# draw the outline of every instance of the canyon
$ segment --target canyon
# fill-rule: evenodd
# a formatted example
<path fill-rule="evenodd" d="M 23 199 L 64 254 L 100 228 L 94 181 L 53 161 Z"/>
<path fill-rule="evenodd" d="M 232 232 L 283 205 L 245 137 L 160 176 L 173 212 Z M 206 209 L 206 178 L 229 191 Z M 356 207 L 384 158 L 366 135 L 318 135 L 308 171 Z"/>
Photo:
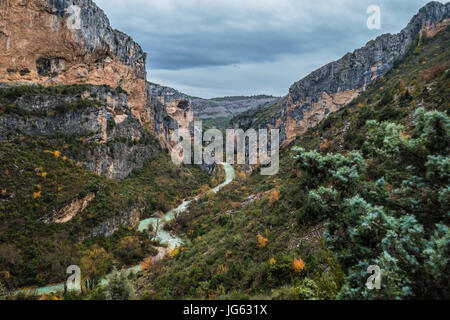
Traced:
<path fill-rule="evenodd" d="M 164 147 L 171 147 L 165 136 L 169 134 L 156 128 L 155 119 L 173 120 L 182 123 L 184 119 L 172 119 L 169 114 L 160 115 L 148 93 L 149 84 L 146 80 L 146 54 L 132 38 L 122 32 L 112 29 L 108 19 L 102 10 L 91 0 L 62 1 L 42 0 L 31 1 L 27 0 L 5 0 L 0 3 L 1 14 L 0 24 L 0 83 L 20 85 L 38 84 L 46 86 L 77 84 L 107 85 L 113 88 L 119 87 L 127 92 L 130 111 L 139 122 L 153 133 L 161 136 L 160 140 Z"/>
<path fill-rule="evenodd" d="M 287 96 L 282 98 L 265 96 L 206 99 L 189 96 L 171 88 L 148 82 L 146 78 L 146 56 L 141 47 L 128 36 L 111 28 L 105 13 L 90 0 L 65 1 L 14 1 L 4 0 L 1 5 L 3 14 L 0 19 L 0 47 L 6 48 L 0 55 L 0 82 L 22 84 L 28 83 L 49 85 L 84 83 L 119 87 L 128 93 L 129 109 L 139 122 L 157 136 L 161 146 L 169 150 L 173 147 L 170 137 L 175 129 L 192 127 L 193 119 L 233 118 L 229 127 L 279 128 L 283 142 L 288 143 L 319 123 L 331 113 L 338 111 L 392 69 L 395 63 L 403 58 L 414 39 L 425 32 L 429 38 L 450 24 L 449 5 L 433 2 L 423 7 L 404 30 L 397 34 L 385 34 L 370 42 L 364 47 L 347 54 L 342 58 L 319 69 L 292 85 Z M 78 24 L 73 25 L 73 19 L 79 19 Z"/>
<path fill-rule="evenodd" d="M 7 100 L 14 108 L 10 108 L 8 116 L 0 116 L 0 139 L 5 141 L 22 135 L 43 136 L 80 136 L 86 151 L 69 159 L 81 167 L 110 179 L 125 179 L 133 170 L 140 169 L 161 149 L 170 152 L 176 143 L 170 139 L 175 130 L 186 128 L 193 132 L 193 121 L 223 118 L 226 128 L 254 128 L 280 129 L 281 141 L 287 144 L 343 107 L 385 75 L 403 58 L 414 39 L 426 32 L 430 38 L 450 24 L 449 11 L 450 5 L 432 2 L 424 6 L 401 33 L 382 35 L 365 46 L 319 69 L 292 85 L 287 96 L 279 98 L 270 96 L 232 97 L 205 99 L 190 96 L 171 88 L 148 82 L 146 70 L 146 53 L 131 37 L 112 28 L 104 12 L 92 0 L 54 1 L 3 0 L 1 4 L 0 34 L 0 87 L 11 88 L 29 85 L 47 88 L 75 85 L 82 86 L 68 94 L 50 91 L 39 94 L 24 94 Z M 202 165 L 202 169 L 212 174 L 216 167 Z M 65 221 L 58 218 L 58 213 L 54 221 Z M 106 223 L 113 226 L 117 227 L 117 223 Z M 131 212 L 142 209 L 130 208 Z"/>
<path fill-rule="evenodd" d="M 291 86 L 285 97 L 263 95 L 205 99 L 188 95 L 175 89 L 147 81 L 147 54 L 130 36 L 112 28 L 106 15 L 92 0 L 0 0 L 0 170 L 2 174 L 0 199 L 1 239 L 9 242 L 0 244 L 0 268 L 10 269 L 20 285 L 54 283 L 64 278 L 63 264 L 79 259 L 97 245 L 119 260 L 127 253 L 130 237 L 137 241 L 132 246 L 143 256 L 159 245 L 149 241 L 149 226 L 157 229 L 161 220 L 168 229 L 160 230 L 160 241 L 169 247 L 164 253 L 180 244 L 182 235 L 191 240 L 192 248 L 202 245 L 206 256 L 212 252 L 201 239 L 211 229 L 222 228 L 209 236 L 213 245 L 224 245 L 210 261 L 236 258 L 250 247 L 256 256 L 276 238 L 268 233 L 300 232 L 296 227 L 295 216 L 310 210 L 306 190 L 296 189 L 296 179 L 309 182 L 302 171 L 293 172 L 287 146 L 308 134 L 308 130 L 319 129 L 311 140 L 319 139 L 322 144 L 306 146 L 327 152 L 344 150 L 343 142 L 357 144 L 344 135 L 350 129 L 363 141 L 365 134 L 350 126 L 352 121 L 374 120 L 371 112 L 383 120 L 394 118 L 390 112 L 386 118 L 385 109 L 394 105 L 406 109 L 406 102 L 413 99 L 409 91 L 420 87 L 392 85 L 390 105 L 383 106 L 377 93 L 360 103 L 369 114 L 353 119 L 340 113 L 374 87 L 381 91 L 387 89 L 378 85 L 415 50 L 431 50 L 418 45 L 441 35 L 440 43 L 447 43 L 443 35 L 450 25 L 450 3 L 431 2 L 422 8 L 401 33 L 382 35 L 351 53 L 314 71 Z M 204 120 L 204 128 L 279 129 L 283 145 L 281 178 L 260 178 L 244 165 L 235 167 L 208 165 L 175 167 L 168 157 L 175 144 L 171 137 L 178 128 L 194 131 L 194 120 Z M 318 243 L 325 229 L 321 221 L 313 230 L 301 229 L 302 235 L 279 241 L 279 248 L 288 243 L 288 249 L 297 250 L 302 242 Z M 443 83 L 448 79 L 448 62 L 438 65 L 435 59 L 431 65 L 415 63 Z M 429 92 L 444 91 L 437 83 L 428 84 L 413 94 L 418 103 L 407 110 L 410 119 L 416 106 L 423 105 Z M 289 269 L 297 253 L 293 251 L 288 258 L 264 255 L 258 267 L 276 270 L 278 258 Z M 229 272 L 223 263 L 205 273 L 218 279 Z M 319 127 L 329 117 L 335 121 L 331 127 L 323 130 Z M 204 268 L 194 274 L 202 274 L 207 265 L 202 261 L 188 266 Z M 147 275 L 141 288 L 152 284 L 154 274 Z M 428 104 L 436 109 L 436 100 L 444 107 L 447 100 L 437 98 Z M 274 280 L 272 275 L 266 279 L 254 278 L 249 284 Z M 244 236 L 228 237 L 239 226 Z M 435 47 L 437 57 L 449 58 Z M 409 140 L 407 132 L 402 131 L 403 139 Z M 173 237 L 175 230 L 186 234 Z M 175 222 L 181 213 L 187 217 Z M 132 265 L 121 260 L 122 266 Z M 220 242 L 215 238 L 220 231 Z"/>

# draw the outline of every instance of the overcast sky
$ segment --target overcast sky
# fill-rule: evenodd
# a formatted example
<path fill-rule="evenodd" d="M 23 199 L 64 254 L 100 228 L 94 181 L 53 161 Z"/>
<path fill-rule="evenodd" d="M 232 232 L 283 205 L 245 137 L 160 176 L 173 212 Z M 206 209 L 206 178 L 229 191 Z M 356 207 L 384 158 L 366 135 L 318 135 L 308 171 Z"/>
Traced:
<path fill-rule="evenodd" d="M 279 96 L 287 94 L 290 85 L 326 63 L 333 61 L 358 48 L 383 33 L 396 33 L 405 27 L 414 14 L 429 1 L 423 0 L 126 0 L 94 0 L 108 15 L 113 27 L 127 33 L 137 41 L 148 54 L 147 65 L 149 81 L 172 87 L 185 93 L 206 98 L 235 95 L 271 94 Z M 369 30 L 365 24 L 369 16 L 366 12 L 368 5 L 378 5 L 381 9 L 381 30 Z"/>

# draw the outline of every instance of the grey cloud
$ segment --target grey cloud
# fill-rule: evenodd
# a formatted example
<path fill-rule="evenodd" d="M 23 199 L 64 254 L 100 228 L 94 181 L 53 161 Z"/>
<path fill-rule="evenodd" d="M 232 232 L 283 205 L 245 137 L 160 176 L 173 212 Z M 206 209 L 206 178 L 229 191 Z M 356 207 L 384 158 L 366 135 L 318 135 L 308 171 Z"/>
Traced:
<path fill-rule="evenodd" d="M 268 93 L 285 94 L 290 84 L 313 70 L 309 69 L 339 58 L 347 52 L 352 51 L 382 33 L 400 31 L 410 19 L 427 1 L 423 0 L 255 0 L 128 0 L 96 0 L 97 4 L 105 10 L 113 26 L 129 34 L 138 41 L 149 55 L 150 81 L 162 80 L 180 89 L 185 88 L 192 94 L 210 95 L 234 92 L 238 94 Z M 366 28 L 366 8 L 372 4 L 378 4 L 382 9 L 382 30 L 372 31 Z M 258 77 L 258 68 L 264 68 L 264 73 L 269 79 Z"/>

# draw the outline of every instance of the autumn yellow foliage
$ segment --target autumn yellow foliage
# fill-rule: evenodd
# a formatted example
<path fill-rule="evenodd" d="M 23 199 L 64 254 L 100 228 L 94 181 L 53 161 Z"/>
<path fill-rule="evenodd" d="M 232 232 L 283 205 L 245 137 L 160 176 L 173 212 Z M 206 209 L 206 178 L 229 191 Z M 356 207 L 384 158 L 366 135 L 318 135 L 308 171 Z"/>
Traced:
<path fill-rule="evenodd" d="M 409 136 L 407 132 L 403 131 L 402 134 L 402 136 L 404 140 L 408 140 L 410 136 Z"/>
<path fill-rule="evenodd" d="M 39 176 L 45 179 L 47 177 L 48 173 L 46 172 L 39 172 L 38 171 L 37 176 Z"/>
<path fill-rule="evenodd" d="M 266 247 L 269 241 L 268 238 L 265 237 L 260 234 L 258 234 L 258 245 L 260 249 L 261 247 L 261 249 Z"/>
<path fill-rule="evenodd" d="M 279 201 L 280 195 L 280 191 L 277 189 L 276 189 L 272 191 L 270 195 L 269 204 L 271 206 L 275 203 Z"/>
<path fill-rule="evenodd" d="M 152 261 L 152 257 L 149 257 L 147 258 L 143 261 L 140 263 L 140 265 L 142 271 L 149 270 L 151 266 Z"/>
<path fill-rule="evenodd" d="M 221 264 L 219 265 L 218 265 L 217 269 L 217 273 L 220 274 L 225 274 L 228 270 L 228 268 L 222 264 Z"/>
<path fill-rule="evenodd" d="M 326 139 L 325 139 L 321 142 L 320 147 L 320 149 L 323 150 L 325 150 L 329 148 L 330 146 L 330 142 Z"/>
<path fill-rule="evenodd" d="M 179 248 L 175 248 L 175 249 L 170 250 L 169 255 L 170 258 L 173 258 L 177 256 L 180 252 Z"/>
<path fill-rule="evenodd" d="M 306 265 L 305 262 L 301 259 L 294 258 L 293 267 L 296 273 L 302 273 L 304 270 Z"/>
<path fill-rule="evenodd" d="M 52 295 L 44 293 L 41 297 L 40 300 L 47 301 L 56 301 L 63 300 L 63 298 L 61 298 L 55 295 Z"/>
<path fill-rule="evenodd" d="M 56 151 L 44 150 L 44 153 L 50 154 L 54 155 L 55 158 L 59 158 L 61 155 L 60 151 Z"/>

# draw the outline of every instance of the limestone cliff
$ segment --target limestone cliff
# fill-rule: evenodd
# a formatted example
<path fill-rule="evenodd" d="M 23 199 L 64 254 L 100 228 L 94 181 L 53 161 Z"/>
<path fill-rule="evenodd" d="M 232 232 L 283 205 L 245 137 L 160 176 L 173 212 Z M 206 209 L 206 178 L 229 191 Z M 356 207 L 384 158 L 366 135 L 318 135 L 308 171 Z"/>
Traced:
<path fill-rule="evenodd" d="M 90 193 L 81 199 L 75 199 L 70 203 L 59 210 L 51 213 L 42 219 L 45 223 L 54 223 L 61 224 L 66 223 L 72 220 L 76 216 L 81 213 L 87 208 L 89 204 L 95 197 L 95 193 Z"/>
<path fill-rule="evenodd" d="M 342 58 L 317 70 L 298 82 L 292 85 L 286 98 L 277 104 L 265 110 L 239 116 L 231 122 L 233 126 L 262 127 L 274 127 L 280 129 L 283 140 L 287 142 L 304 133 L 310 128 L 315 126 L 330 114 L 342 108 L 378 79 L 390 71 L 397 61 L 401 60 L 406 54 L 408 48 L 415 39 L 425 31 L 430 38 L 450 24 L 450 3 L 444 4 L 437 2 L 430 2 L 415 15 L 407 27 L 397 34 L 385 34 L 372 41 L 368 42 L 366 46 L 346 55 Z"/>
<path fill-rule="evenodd" d="M 103 86 L 77 85 L 79 86 L 46 87 L 29 86 L 0 89 L 1 96 L 0 105 L 8 105 L 0 110 L 0 140 L 9 140 L 26 135 L 44 137 L 48 139 L 61 138 L 67 141 L 72 141 L 76 142 L 80 151 L 72 153 L 71 160 L 87 169 L 105 177 L 115 179 L 123 179 L 134 169 L 140 169 L 158 150 L 157 144 L 132 113 L 128 101 L 128 94 Z"/>
<path fill-rule="evenodd" d="M 86 83 L 101 85 L 105 84 L 115 88 L 119 86 L 128 92 L 132 113 L 140 120 L 151 126 L 152 120 L 146 107 L 146 71 L 145 67 L 146 55 L 138 44 L 128 36 L 110 27 L 109 20 L 101 9 L 91 0 L 1 0 L 0 8 L 0 82 L 38 83 L 45 85 L 72 84 Z"/>
<path fill-rule="evenodd" d="M 162 147 L 170 149 L 169 135 L 178 123 L 182 125 L 191 121 L 188 114 L 184 119 L 185 106 L 176 102 L 170 103 L 162 102 L 162 107 L 154 104 L 154 97 L 148 96 L 149 92 L 146 80 L 146 55 L 140 46 L 127 35 L 111 28 L 109 21 L 103 11 L 91 0 L 1 0 L 0 8 L 0 83 L 17 84 L 39 84 L 47 86 L 79 84 L 107 85 L 113 88 L 119 87 L 128 93 L 128 102 L 132 114 L 151 132 L 160 137 Z M 97 165 L 93 165 L 91 169 L 100 170 Z"/>
<path fill-rule="evenodd" d="M 147 92 L 149 108 L 153 112 L 154 126 L 155 133 L 158 138 L 161 145 L 170 151 L 174 145 L 175 141 L 171 141 L 171 137 L 173 132 L 178 129 L 187 129 L 192 131 L 193 127 L 194 115 L 191 109 L 191 102 L 184 95 L 178 94 L 174 91 L 169 92 L 160 90 L 161 87 L 148 82 L 147 87 Z"/>
<path fill-rule="evenodd" d="M 0 142 L 15 143 L 25 147 L 27 142 L 51 146 L 44 153 L 53 154 L 62 165 L 70 167 L 70 171 L 83 171 L 74 168 L 73 164 L 110 179 L 125 179 L 134 169 L 140 169 L 163 148 L 171 149 L 170 134 L 180 127 L 190 127 L 193 119 L 189 102 L 183 99 L 164 102 L 152 96 L 146 78 L 146 55 L 139 45 L 128 36 L 111 28 L 108 19 L 102 10 L 91 0 L 0 0 Z M 144 210 L 151 210 L 153 203 L 150 199 L 136 199 L 121 189 L 116 194 L 109 190 L 109 185 L 124 185 L 129 181 L 97 183 L 107 179 L 99 179 L 93 185 L 87 184 L 82 193 L 69 193 L 63 200 L 55 201 L 54 196 L 63 191 L 61 186 L 45 200 L 46 206 L 38 217 L 34 215 L 30 220 L 48 224 L 85 223 L 82 238 L 112 235 L 123 225 L 136 229 Z M 31 174 L 46 179 L 47 175 L 52 176 L 54 172 L 42 172 L 38 166 Z M 82 216 L 101 201 L 92 217 Z M 102 198 L 106 193 L 123 196 L 119 199 Z M 38 202 L 41 195 L 40 186 L 38 192 L 32 195 L 34 201 Z M 110 201 L 118 204 L 106 208 L 103 202 Z M 24 210 L 23 215 L 34 214 L 34 210 Z M 160 194 L 165 197 L 164 187 Z M 70 180 L 68 188 L 72 187 Z"/>

